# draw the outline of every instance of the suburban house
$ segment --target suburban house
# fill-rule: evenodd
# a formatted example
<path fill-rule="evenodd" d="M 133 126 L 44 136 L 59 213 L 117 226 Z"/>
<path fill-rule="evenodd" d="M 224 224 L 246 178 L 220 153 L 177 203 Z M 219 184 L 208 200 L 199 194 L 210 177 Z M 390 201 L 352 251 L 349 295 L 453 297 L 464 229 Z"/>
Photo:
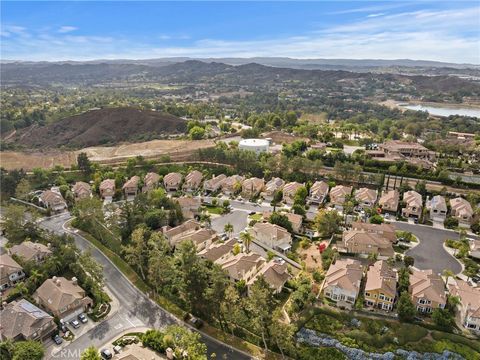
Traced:
<path fill-rule="evenodd" d="M 257 281 L 259 277 L 263 277 L 265 280 L 274 291 L 276 293 L 280 293 L 282 290 L 285 283 L 289 280 L 291 276 L 288 272 L 287 263 L 283 259 L 277 258 L 272 260 L 265 264 L 255 276 L 248 281 L 247 286 L 251 286 Z"/>
<path fill-rule="evenodd" d="M 282 190 L 285 184 L 284 180 L 280 178 L 276 177 L 277 178 L 273 178 L 266 183 L 263 191 L 261 195 L 264 199 L 268 201 L 272 201 L 275 193 Z"/>
<path fill-rule="evenodd" d="M 346 252 L 350 253 L 363 255 L 376 254 L 380 257 L 387 258 L 394 256 L 395 252 L 390 241 L 384 237 L 378 234 L 370 232 L 366 232 L 361 230 L 350 230 L 344 232 L 342 236 L 343 240 L 343 246 Z"/>
<path fill-rule="evenodd" d="M 480 240 L 471 240 L 469 241 L 470 245 L 469 256 L 472 258 L 479 260 L 480 260 Z"/>
<path fill-rule="evenodd" d="M 198 254 L 201 258 L 212 261 L 214 263 L 222 263 L 234 256 L 233 251 L 235 244 L 237 243 L 235 239 L 232 239 L 225 242 L 218 242 L 214 243 L 209 247 L 199 252 Z"/>
<path fill-rule="evenodd" d="M 311 186 L 309 194 L 307 198 L 307 202 L 310 204 L 322 204 L 325 200 L 326 196 L 328 195 L 329 189 L 329 185 L 324 181 L 317 181 Z"/>
<path fill-rule="evenodd" d="M 226 271 L 231 281 L 236 282 L 244 280 L 246 284 L 253 278 L 265 263 L 265 259 L 261 256 L 255 253 L 251 253 L 247 254 L 243 253 L 240 253 L 220 264 L 222 268 Z"/>
<path fill-rule="evenodd" d="M 180 197 L 176 199 L 179 204 L 181 208 L 184 219 L 192 219 L 199 215 L 200 213 L 201 201 L 199 198 L 187 197 Z"/>
<path fill-rule="evenodd" d="M 383 260 L 379 260 L 368 268 L 364 294 L 366 306 L 369 306 L 389 311 L 393 309 L 393 307 L 396 295 L 397 273 Z"/>
<path fill-rule="evenodd" d="M 283 202 L 289 205 L 293 205 L 295 195 L 298 189 L 305 185 L 302 184 L 297 182 L 291 182 L 286 184 L 285 184 L 283 188 Z"/>
<path fill-rule="evenodd" d="M 189 192 L 193 192 L 199 189 L 203 178 L 203 176 L 201 172 L 197 170 L 193 170 L 187 174 L 184 180 L 183 189 L 184 191 Z"/>
<path fill-rule="evenodd" d="M 434 274 L 432 270 L 421 270 L 411 269 L 409 292 L 411 294 L 412 302 L 420 313 L 431 313 L 436 308 L 444 308 L 446 304 L 447 299 L 444 281 L 439 275 Z"/>
<path fill-rule="evenodd" d="M 433 221 L 439 222 L 443 223 L 445 221 L 447 212 L 447 207 L 446 202 L 444 197 L 439 195 L 436 195 L 426 201 L 426 209 L 428 210 L 429 214 L 429 218 Z"/>
<path fill-rule="evenodd" d="M 263 189 L 265 185 L 265 183 L 264 179 L 261 179 L 256 177 L 252 177 L 252 178 L 245 179 L 242 184 L 242 196 L 245 198 L 250 199 L 255 197 L 259 195 Z"/>
<path fill-rule="evenodd" d="M 236 192 L 241 190 L 242 186 L 242 182 L 244 181 L 244 177 L 239 175 L 233 175 L 231 176 L 226 178 L 221 185 L 222 191 L 225 195 L 231 195 L 236 193 Z"/>
<path fill-rule="evenodd" d="M 57 328 L 53 317 L 26 300 L 22 299 L 18 301 L 13 301 L 3 306 L 3 309 L 0 313 L 0 341 L 11 340 L 15 341 L 36 340 L 41 341 L 49 337 Z"/>
<path fill-rule="evenodd" d="M 70 280 L 63 277 L 54 277 L 45 281 L 33 294 L 33 297 L 39 305 L 64 322 L 69 321 L 85 311 L 94 304 L 93 303 L 92 299 L 86 295 L 85 291 L 79 286 L 76 278 L 74 277 Z"/>
<path fill-rule="evenodd" d="M 327 144 L 323 142 L 320 142 L 310 145 L 310 149 L 319 150 L 325 150 L 327 148 Z"/>
<path fill-rule="evenodd" d="M 80 181 L 77 181 L 72 188 L 72 191 L 76 200 L 87 198 L 90 198 L 92 194 L 91 187 L 88 183 Z"/>
<path fill-rule="evenodd" d="M 128 198 L 135 197 L 137 194 L 139 189 L 140 177 L 135 175 L 136 176 L 132 176 L 123 186 L 122 189 L 126 198 Z"/>
<path fill-rule="evenodd" d="M 352 191 L 352 187 L 340 185 L 337 185 L 330 190 L 330 203 L 338 210 L 343 210 L 343 205 L 346 201 L 347 196 L 351 195 Z"/>
<path fill-rule="evenodd" d="M 170 246 L 175 247 L 182 242 L 187 240 L 191 240 L 195 245 L 198 252 L 203 250 L 208 247 L 214 242 L 218 239 L 217 233 L 211 229 L 202 228 L 194 230 L 184 232 L 178 235 L 173 241 L 170 241 Z"/>
<path fill-rule="evenodd" d="M 384 223 L 380 224 L 373 224 L 365 222 L 356 221 L 352 223 L 352 230 L 360 230 L 369 233 L 373 233 L 379 235 L 384 238 L 389 240 L 391 243 L 395 243 L 397 240 L 395 227 L 393 225 Z"/>
<path fill-rule="evenodd" d="M 382 194 L 382 195 L 379 200 L 379 205 L 382 209 L 383 212 L 389 212 L 396 213 L 398 209 L 399 201 L 399 192 L 396 190 L 389 190 Z"/>
<path fill-rule="evenodd" d="M 338 306 L 351 307 L 355 302 L 360 290 L 360 286 L 363 275 L 363 267 L 360 261 L 352 259 L 338 259 L 335 263 L 331 265 L 326 274 L 323 289 L 325 297 L 326 297 L 336 302 Z"/>
<path fill-rule="evenodd" d="M 163 180 L 164 186 L 167 191 L 178 191 L 181 187 L 181 185 L 183 178 L 182 174 L 174 172 L 171 172 L 164 176 Z"/>
<path fill-rule="evenodd" d="M 142 192 L 148 192 L 158 187 L 158 186 L 160 180 L 160 176 L 156 173 L 152 172 L 148 172 L 145 176 L 144 179 L 144 183 L 142 188 Z"/>
<path fill-rule="evenodd" d="M 171 244 L 175 242 L 178 237 L 182 236 L 183 233 L 196 231 L 197 230 L 201 228 L 201 224 L 196 221 L 192 219 L 193 220 L 188 220 L 181 224 L 175 227 L 171 228 L 167 226 L 164 226 L 161 230 L 166 240 Z"/>
<path fill-rule="evenodd" d="M 379 145 L 379 150 L 384 152 L 385 156 L 389 158 L 400 160 L 405 159 L 417 158 L 431 160 L 435 159 L 435 154 L 427 148 L 420 144 L 416 142 L 406 142 L 398 140 L 391 140 Z"/>
<path fill-rule="evenodd" d="M 464 281 L 450 277 L 448 280 L 447 286 L 449 290 L 450 295 L 458 297 L 460 300 L 458 307 L 461 321 L 465 328 L 476 332 L 480 332 L 480 287 L 474 287 Z"/>
<path fill-rule="evenodd" d="M 458 219 L 460 226 L 470 227 L 473 217 L 473 210 L 471 205 L 466 199 L 459 197 L 455 198 L 450 200 L 451 215 L 457 219 Z"/>
<path fill-rule="evenodd" d="M 300 215 L 292 213 L 286 212 L 282 212 L 278 213 L 281 215 L 285 215 L 288 219 L 292 225 L 292 228 L 293 232 L 298 233 L 302 232 L 302 227 L 303 217 Z M 269 221 L 269 219 L 272 214 L 273 213 L 269 211 L 265 211 L 262 215 L 264 221 Z"/>
<path fill-rule="evenodd" d="M 50 209 L 55 212 L 59 212 L 64 210 L 67 209 L 67 204 L 65 200 L 62 195 L 58 192 L 55 192 L 51 190 L 47 190 L 42 192 L 40 196 L 40 201 L 45 207 Z"/>
<path fill-rule="evenodd" d="M 25 277 L 25 274 L 22 267 L 8 254 L 2 254 L 0 257 L 0 292 L 14 285 Z"/>
<path fill-rule="evenodd" d="M 52 254 L 52 252 L 49 247 L 43 244 L 39 243 L 34 243 L 30 241 L 24 241 L 20 244 L 12 246 L 9 250 L 9 255 L 14 255 L 26 261 L 42 262 L 44 259 Z"/>
<path fill-rule="evenodd" d="M 474 140 L 475 136 L 475 134 L 473 133 L 466 133 L 449 131 L 447 134 L 447 137 L 450 138 L 461 140 Z"/>
<path fill-rule="evenodd" d="M 355 199 L 358 203 L 359 208 L 373 208 L 376 202 L 377 198 L 377 191 L 372 189 L 366 188 L 361 188 L 355 191 Z"/>
<path fill-rule="evenodd" d="M 214 176 L 210 179 L 204 181 L 203 187 L 205 192 L 208 193 L 214 193 L 220 190 L 223 183 L 226 179 L 226 175 L 222 174 L 221 174 L 217 176 Z"/>
<path fill-rule="evenodd" d="M 112 200 L 115 194 L 115 180 L 111 179 L 106 179 L 101 182 L 99 189 L 100 195 L 104 200 L 105 202 L 110 203 Z"/>
<path fill-rule="evenodd" d="M 250 231 L 252 235 L 255 240 L 260 242 L 265 245 L 280 251 L 285 252 L 291 248 L 292 240 L 292 236 L 287 230 L 282 227 L 275 224 L 257 222 Z"/>
<path fill-rule="evenodd" d="M 418 192 L 414 191 L 406 191 L 403 196 L 403 200 L 406 205 L 402 210 L 402 217 L 411 217 L 420 218 L 422 211 L 422 196 Z"/>

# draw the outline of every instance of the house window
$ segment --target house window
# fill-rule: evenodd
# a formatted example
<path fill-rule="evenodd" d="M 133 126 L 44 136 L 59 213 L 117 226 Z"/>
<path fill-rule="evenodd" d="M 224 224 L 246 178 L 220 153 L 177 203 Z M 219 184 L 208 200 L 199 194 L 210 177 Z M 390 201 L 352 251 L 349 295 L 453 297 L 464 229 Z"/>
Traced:
<path fill-rule="evenodd" d="M 476 325 L 474 324 L 467 324 L 467 327 L 471 329 L 476 329 Z"/>
<path fill-rule="evenodd" d="M 365 295 L 365 296 L 370 297 L 370 293 L 366 292 Z"/>
<path fill-rule="evenodd" d="M 384 300 L 385 298 L 383 294 L 380 294 L 379 297 L 380 300 Z"/>

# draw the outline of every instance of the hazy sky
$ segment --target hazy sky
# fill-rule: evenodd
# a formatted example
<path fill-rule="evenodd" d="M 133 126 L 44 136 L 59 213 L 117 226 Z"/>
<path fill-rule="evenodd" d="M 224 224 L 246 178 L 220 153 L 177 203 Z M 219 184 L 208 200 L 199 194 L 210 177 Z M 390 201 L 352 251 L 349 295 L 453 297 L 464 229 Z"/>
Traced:
<path fill-rule="evenodd" d="M 117 2 L 110 1 L 56 2 L 41 1 L 33 2 L 1 2 L 1 58 L 24 60 L 74 60 L 127 58 L 138 59 L 179 56 L 198 57 L 229 57 L 284 56 L 299 58 L 401 59 L 406 58 L 480 64 L 480 6 L 478 1 L 438 1 L 378 1 L 372 2 L 352 1 L 318 2 Z"/>

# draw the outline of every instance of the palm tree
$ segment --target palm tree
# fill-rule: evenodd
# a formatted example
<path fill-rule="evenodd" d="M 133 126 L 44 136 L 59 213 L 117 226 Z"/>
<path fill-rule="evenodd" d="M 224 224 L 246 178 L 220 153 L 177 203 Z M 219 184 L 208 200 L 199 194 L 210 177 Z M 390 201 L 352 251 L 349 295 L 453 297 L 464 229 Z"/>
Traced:
<path fill-rule="evenodd" d="M 224 228 L 225 234 L 226 232 L 229 236 L 229 238 L 232 236 L 234 229 L 233 225 L 229 222 L 226 224 L 225 224 Z"/>
<path fill-rule="evenodd" d="M 16 284 L 15 288 L 16 292 L 20 293 L 23 298 L 24 295 L 28 293 L 28 289 L 25 284 L 24 282 L 20 282 Z"/>
<path fill-rule="evenodd" d="M 443 276 L 445 276 L 447 285 L 448 285 L 448 281 L 450 277 L 454 277 L 454 273 L 449 269 L 445 269 L 443 272 Z"/>
<path fill-rule="evenodd" d="M 29 277 L 34 284 L 37 285 L 43 278 L 43 273 L 38 270 L 33 269 L 30 274 Z"/>
<path fill-rule="evenodd" d="M 246 253 L 249 253 L 249 249 L 250 245 L 251 244 L 253 239 L 251 234 L 248 232 L 242 232 L 240 235 L 240 239 L 242 240 L 246 250 Z"/>

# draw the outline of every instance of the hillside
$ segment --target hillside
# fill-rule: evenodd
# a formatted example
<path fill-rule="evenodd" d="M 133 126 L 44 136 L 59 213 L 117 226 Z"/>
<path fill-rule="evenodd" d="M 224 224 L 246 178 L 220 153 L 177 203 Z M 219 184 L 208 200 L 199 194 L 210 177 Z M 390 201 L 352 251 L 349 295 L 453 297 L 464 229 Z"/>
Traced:
<path fill-rule="evenodd" d="M 179 134 L 184 133 L 186 129 L 186 122 L 179 118 L 168 114 L 129 108 L 107 108 L 98 110 L 93 110 L 77 115 L 66 118 L 49 125 L 23 129 L 8 141 L 29 147 L 55 148 L 60 146 L 75 147 L 75 148 L 116 143 L 120 142 L 154 138 L 160 135 Z"/>

